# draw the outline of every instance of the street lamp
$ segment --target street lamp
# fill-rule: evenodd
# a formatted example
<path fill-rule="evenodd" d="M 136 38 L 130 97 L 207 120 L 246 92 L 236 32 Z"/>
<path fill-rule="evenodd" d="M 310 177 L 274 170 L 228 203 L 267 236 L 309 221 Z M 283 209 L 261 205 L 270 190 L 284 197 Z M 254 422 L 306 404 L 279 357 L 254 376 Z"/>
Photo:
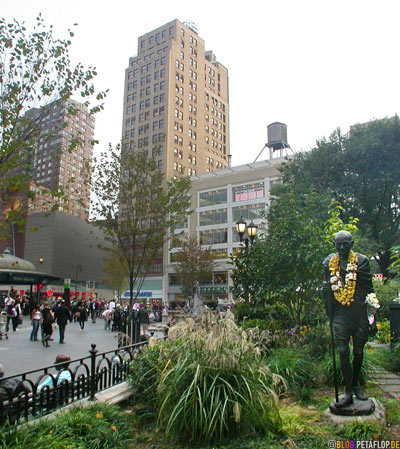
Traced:
<path fill-rule="evenodd" d="M 38 260 L 39 264 L 43 264 L 44 260 L 43 258 L 39 258 Z"/>
<path fill-rule="evenodd" d="M 78 284 L 78 276 L 81 271 L 82 273 L 82 266 L 83 265 L 79 264 L 76 266 L 75 277 L 75 296 L 77 296 Z"/>
<path fill-rule="evenodd" d="M 255 236 L 256 236 L 258 230 L 258 226 L 254 224 L 253 220 L 252 219 L 249 225 L 244 221 L 242 217 L 241 217 L 239 221 L 237 221 L 235 226 L 236 228 L 236 232 L 239 234 L 240 242 L 244 242 L 246 247 L 248 247 L 250 243 L 253 244 Z M 249 237 L 248 239 L 247 237 L 243 240 L 243 236 L 246 230 L 247 227 L 247 233 Z"/>

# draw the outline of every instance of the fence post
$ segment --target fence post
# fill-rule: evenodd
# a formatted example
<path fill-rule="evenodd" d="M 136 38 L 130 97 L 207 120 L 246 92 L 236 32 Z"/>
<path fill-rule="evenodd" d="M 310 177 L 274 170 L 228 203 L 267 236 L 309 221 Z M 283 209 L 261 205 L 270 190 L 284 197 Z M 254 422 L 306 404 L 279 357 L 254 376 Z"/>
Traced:
<path fill-rule="evenodd" d="M 96 355 L 98 351 L 94 348 L 96 348 L 96 344 L 91 344 L 91 348 L 92 348 L 89 352 L 91 356 L 91 394 L 89 399 L 90 401 L 94 401 L 96 400 L 95 396 L 97 388 L 97 384 L 96 365 Z"/>

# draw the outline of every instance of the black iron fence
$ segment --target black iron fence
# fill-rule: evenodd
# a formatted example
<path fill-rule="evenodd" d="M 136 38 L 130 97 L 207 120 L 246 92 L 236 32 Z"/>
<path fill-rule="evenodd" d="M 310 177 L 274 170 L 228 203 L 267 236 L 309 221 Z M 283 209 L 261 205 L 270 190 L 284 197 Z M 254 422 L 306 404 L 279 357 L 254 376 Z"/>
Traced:
<path fill-rule="evenodd" d="M 50 413 L 57 409 L 85 398 L 95 400 L 96 393 L 105 390 L 126 380 L 132 367 L 132 361 L 139 355 L 142 348 L 147 345 L 147 341 L 100 353 L 96 349 L 96 345 L 92 344 L 89 356 L 42 368 L 3 378 L 0 381 L 0 424 L 7 420 L 13 423 L 24 421 L 39 417 Z"/>

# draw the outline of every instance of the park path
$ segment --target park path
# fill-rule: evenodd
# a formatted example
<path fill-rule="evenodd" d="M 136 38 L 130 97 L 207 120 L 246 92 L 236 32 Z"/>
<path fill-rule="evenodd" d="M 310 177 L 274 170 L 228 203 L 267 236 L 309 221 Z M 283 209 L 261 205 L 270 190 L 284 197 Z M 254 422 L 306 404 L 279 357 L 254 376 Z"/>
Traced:
<path fill-rule="evenodd" d="M 400 376 L 396 374 L 387 371 L 379 367 L 375 367 L 372 375 L 373 379 L 376 383 L 379 388 L 384 392 L 385 396 L 394 399 L 400 399 Z"/>

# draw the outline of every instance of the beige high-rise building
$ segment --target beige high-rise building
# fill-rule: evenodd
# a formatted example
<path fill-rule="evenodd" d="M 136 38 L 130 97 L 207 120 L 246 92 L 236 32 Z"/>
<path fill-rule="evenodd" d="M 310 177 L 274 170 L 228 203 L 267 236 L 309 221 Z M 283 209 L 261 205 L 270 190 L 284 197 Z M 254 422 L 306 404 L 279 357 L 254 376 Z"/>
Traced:
<path fill-rule="evenodd" d="M 155 157 L 159 168 L 165 172 L 167 179 L 180 176 L 191 176 L 202 173 L 226 168 L 230 162 L 229 139 L 229 122 L 228 71 L 217 59 L 212 51 L 205 51 L 205 41 L 198 36 L 195 25 L 174 20 L 138 38 L 138 55 L 129 59 L 129 66 L 126 70 L 125 79 L 124 109 L 122 133 L 122 141 L 125 148 L 142 150 Z M 161 145 L 161 151 L 157 154 L 155 148 Z"/>

